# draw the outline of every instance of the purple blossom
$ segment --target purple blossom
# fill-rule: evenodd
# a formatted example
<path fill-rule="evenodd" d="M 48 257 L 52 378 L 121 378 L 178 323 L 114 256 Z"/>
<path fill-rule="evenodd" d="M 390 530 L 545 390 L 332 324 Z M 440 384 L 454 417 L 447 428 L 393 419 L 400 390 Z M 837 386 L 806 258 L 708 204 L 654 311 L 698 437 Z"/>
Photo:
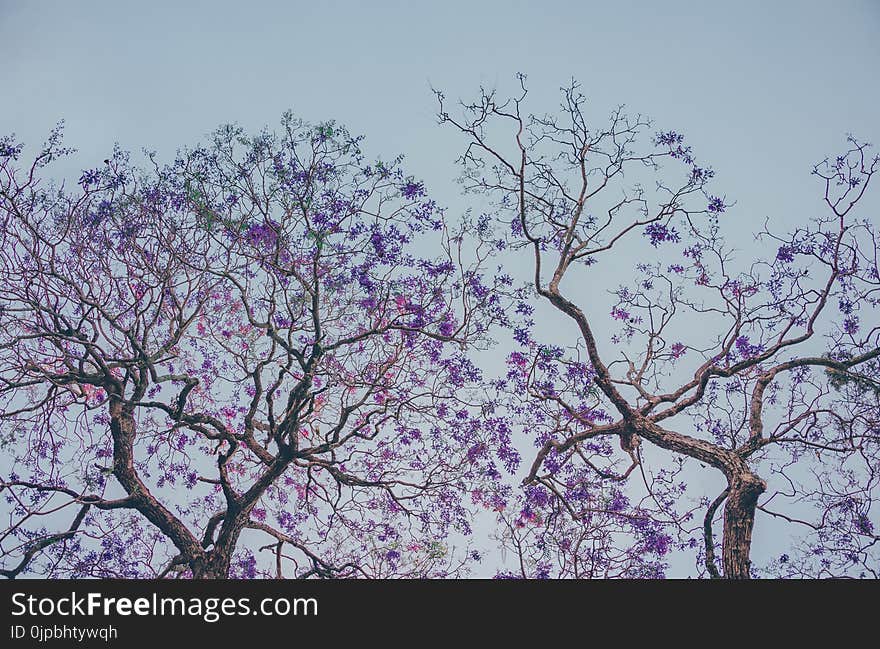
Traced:
<path fill-rule="evenodd" d="M 96 184 L 100 182 L 100 171 L 97 169 L 93 169 L 91 170 L 84 170 L 78 181 L 81 186 L 86 187 Z"/>
<path fill-rule="evenodd" d="M 409 200 L 412 200 L 416 198 L 425 196 L 425 189 L 423 183 L 409 181 L 401 189 L 401 193 L 403 197 Z"/>
<path fill-rule="evenodd" d="M 776 256 L 777 260 L 783 263 L 791 263 L 794 259 L 794 250 L 789 246 L 781 246 L 778 250 Z"/>
<path fill-rule="evenodd" d="M 629 312 L 619 307 L 614 307 L 610 314 L 613 319 L 617 320 L 626 321 L 630 320 L 631 316 L 630 312 Z"/>
<path fill-rule="evenodd" d="M 672 158 L 681 160 L 687 164 L 692 164 L 693 160 L 692 151 L 690 146 L 683 146 L 684 136 L 674 131 L 670 131 L 662 133 L 657 133 L 654 139 L 655 146 L 665 146 L 669 148 L 669 153 Z"/>
<path fill-rule="evenodd" d="M 669 131 L 667 132 L 657 133 L 655 137 L 655 144 L 658 145 L 674 146 L 683 142 L 684 136 L 673 131 Z"/>
<path fill-rule="evenodd" d="M 629 500 L 622 492 L 615 490 L 613 497 L 607 508 L 611 511 L 619 513 L 625 510 L 629 505 Z"/>
<path fill-rule="evenodd" d="M 721 198 L 710 195 L 707 209 L 710 213 L 719 214 L 724 212 L 727 206 L 726 206 Z"/>
<path fill-rule="evenodd" d="M 513 337 L 515 341 L 522 345 L 527 345 L 531 342 L 531 337 L 529 331 L 524 328 L 516 328 L 513 333 Z"/>
<path fill-rule="evenodd" d="M 239 572 L 240 577 L 244 579 L 255 579 L 257 574 L 257 564 L 256 559 L 251 553 L 237 561 L 237 572 Z"/>
<path fill-rule="evenodd" d="M 0 138 L 0 158 L 12 158 L 13 160 L 17 160 L 22 150 L 23 146 L 20 144 L 14 144 L 14 136 L 11 135 Z"/>
<path fill-rule="evenodd" d="M 873 525 L 866 514 L 860 513 L 855 518 L 855 528 L 858 533 L 866 535 L 873 535 L 874 529 Z"/>
<path fill-rule="evenodd" d="M 859 319 L 856 315 L 851 315 L 844 319 L 843 324 L 843 329 L 845 333 L 852 336 L 858 333 L 859 329 Z"/>
<path fill-rule="evenodd" d="M 551 501 L 551 495 L 549 491 L 543 487 L 537 486 L 539 487 L 529 487 L 526 493 L 527 497 L 532 505 L 536 507 L 543 508 L 547 506 Z"/>
<path fill-rule="evenodd" d="M 657 554 L 659 556 L 664 556 L 669 550 L 672 539 L 668 535 L 654 531 L 650 531 L 646 536 L 644 540 L 644 548 L 646 552 Z"/>
<path fill-rule="evenodd" d="M 714 177 L 714 171 L 710 169 L 701 167 L 694 165 L 691 170 L 691 182 L 695 184 L 703 183 Z"/>
<path fill-rule="evenodd" d="M 385 257 L 386 253 L 386 239 L 382 232 L 377 228 L 375 228 L 370 237 L 370 242 L 373 247 L 377 257 L 381 259 Z"/>
<path fill-rule="evenodd" d="M 680 242 L 680 235 L 675 229 L 661 223 L 650 223 L 644 230 L 643 235 L 649 237 L 651 246 L 658 247 L 660 243 L 667 242 Z"/>
<path fill-rule="evenodd" d="M 748 336 L 742 335 L 735 340 L 735 346 L 740 355 L 745 359 L 751 358 L 758 355 L 764 351 L 764 347 L 761 345 L 752 345 Z"/>
<path fill-rule="evenodd" d="M 253 245 L 257 247 L 270 247 L 274 246 L 277 239 L 277 231 L 279 224 L 271 220 L 270 222 L 262 224 L 254 224 L 247 229 L 245 234 L 248 241 Z"/>

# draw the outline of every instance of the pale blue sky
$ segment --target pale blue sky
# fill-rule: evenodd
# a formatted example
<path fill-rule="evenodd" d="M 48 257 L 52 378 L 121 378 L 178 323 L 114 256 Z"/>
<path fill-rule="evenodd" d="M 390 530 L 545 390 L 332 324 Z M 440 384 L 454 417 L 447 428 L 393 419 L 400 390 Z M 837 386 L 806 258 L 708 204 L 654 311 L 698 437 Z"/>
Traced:
<path fill-rule="evenodd" d="M 781 231 L 814 216 L 816 186 L 808 175 L 813 163 L 844 147 L 846 133 L 880 144 L 880 83 L 880 0 L 689 2 L 682 1 L 436 2 L 200 2 L 42 1 L 0 0 L 0 134 L 12 132 L 35 147 L 59 118 L 67 121 L 67 143 L 80 149 L 70 171 L 99 164 L 117 141 L 128 149 L 152 148 L 169 160 L 177 147 L 193 144 L 220 123 L 236 121 L 253 130 L 276 123 L 286 108 L 309 121 L 335 119 L 367 137 L 366 150 L 373 154 L 406 153 L 409 171 L 425 179 L 438 202 L 458 211 L 467 205 L 453 182 L 461 140 L 436 124 L 432 86 L 443 89 L 451 100 L 474 97 L 480 84 L 511 89 L 515 71 L 528 74 L 532 109 L 540 113 L 558 106 L 558 88 L 575 76 L 602 118 L 617 103 L 654 118 L 657 128 L 683 131 L 702 162 L 715 167 L 717 192 L 737 201 L 733 229 L 746 234 L 770 216 Z"/>
<path fill-rule="evenodd" d="M 238 121 L 252 129 L 274 123 L 288 107 L 307 120 L 335 119 L 368 136 L 368 148 L 378 153 L 406 152 L 412 172 L 427 178 L 443 203 L 452 203 L 452 160 L 460 142 L 434 124 L 435 105 L 429 86 L 443 88 L 451 98 L 472 96 L 479 83 L 508 85 L 516 71 L 528 73 L 534 104 L 540 111 L 557 106 L 557 88 L 575 76 L 600 110 L 620 103 L 654 118 L 658 126 L 684 131 L 702 159 L 716 167 L 719 184 L 744 207 L 771 213 L 783 210 L 805 182 L 810 163 L 839 148 L 847 131 L 870 141 L 879 139 L 880 2 L 876 0 L 823 1 L 653 2 L 602 1 L 540 2 L 292 2 L 42 1 L 0 0 L 0 132 L 16 131 L 24 141 L 37 144 L 57 119 L 67 119 L 68 142 L 80 148 L 82 167 L 102 159 L 116 140 L 128 148 L 153 147 L 169 157 L 177 146 L 192 143 L 221 122 Z"/>

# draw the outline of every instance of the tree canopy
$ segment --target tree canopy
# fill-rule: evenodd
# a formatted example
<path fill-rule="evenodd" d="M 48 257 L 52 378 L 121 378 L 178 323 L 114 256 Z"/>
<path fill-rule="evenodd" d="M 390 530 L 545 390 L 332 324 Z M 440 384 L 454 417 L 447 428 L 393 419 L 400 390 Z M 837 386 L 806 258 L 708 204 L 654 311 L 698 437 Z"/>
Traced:
<path fill-rule="evenodd" d="M 140 166 L 122 148 L 69 184 L 53 177 L 54 162 L 72 155 L 57 129 L 33 156 L 11 135 L 0 140 L 0 416 L 5 530 L 0 535 L 0 574 L 63 577 L 457 577 L 491 569 L 501 577 L 663 577 L 676 552 L 690 557 L 699 576 L 877 576 L 876 506 L 880 432 L 880 243 L 864 197 L 880 162 L 866 143 L 850 137 L 845 150 L 813 167 L 823 211 L 786 233 L 758 224 L 746 251 L 729 242 L 748 224 L 682 135 L 618 108 L 608 119 L 594 117 L 575 82 L 564 88 L 556 113 L 530 113 L 525 78 L 521 75 L 510 99 L 486 90 L 453 108 L 438 91 L 439 121 L 462 139 L 460 168 L 465 197 L 480 195 L 492 205 L 477 218 L 448 213 L 398 159 L 369 158 L 360 139 L 333 122 L 309 124 L 286 113 L 278 129 L 250 135 L 232 124 L 216 129 L 207 145 L 182 150 L 171 163 L 149 153 Z M 751 536 L 763 526 L 784 526 L 785 550 L 755 562 Z M 497 544 L 489 560 L 473 545 L 474 528 Z"/>
<path fill-rule="evenodd" d="M 185 151 L 171 164 L 140 171 L 120 149 L 102 167 L 84 171 L 75 190 L 55 186 L 45 177 L 53 160 L 65 154 L 58 129 L 29 166 L 18 167 L 21 148 L 6 140 L 2 164 L 2 256 L 0 260 L 0 373 L 5 446 L 13 464 L 2 485 L 11 511 L 3 542 L 6 574 L 142 577 L 181 573 L 195 576 L 443 576 L 456 573 L 465 561 L 445 546 L 450 532 L 468 533 L 470 516 L 461 483 L 477 484 L 498 474 L 487 448 L 503 446 L 498 431 L 477 418 L 470 392 L 482 377 L 466 353 L 484 343 L 491 324 L 505 322 L 502 300 L 505 278 L 482 276 L 480 246 L 464 255 L 464 233 L 451 228 L 421 182 L 404 173 L 399 160 L 368 160 L 359 141 L 335 124 L 307 125 L 286 114 L 279 132 L 248 136 L 232 125 L 216 130 L 209 145 Z M 261 548 L 273 556 L 265 565 L 255 559 Z"/>

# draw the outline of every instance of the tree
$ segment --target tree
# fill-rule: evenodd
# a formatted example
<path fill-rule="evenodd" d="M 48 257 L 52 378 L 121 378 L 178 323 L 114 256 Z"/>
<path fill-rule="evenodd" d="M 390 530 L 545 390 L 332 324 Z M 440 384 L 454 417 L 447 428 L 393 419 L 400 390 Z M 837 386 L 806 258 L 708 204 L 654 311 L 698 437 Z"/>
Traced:
<path fill-rule="evenodd" d="M 681 546 L 694 546 L 694 532 L 701 532 L 703 574 L 739 579 L 752 576 L 751 541 L 756 515 L 801 526 L 810 531 L 797 558 L 785 553 L 764 574 L 795 575 L 876 575 L 878 538 L 869 517 L 877 492 L 880 440 L 880 283 L 876 224 L 859 211 L 879 161 L 864 144 L 850 137 L 846 151 L 815 166 L 825 213 L 785 235 L 766 227 L 755 234 L 755 257 L 744 264 L 722 237 L 731 204 L 709 191 L 713 170 L 699 164 L 680 132 L 653 131 L 650 121 L 615 109 L 608 123 L 597 125 L 588 119 L 585 99 L 574 82 L 565 89 L 559 114 L 526 114 L 526 79 L 520 75 L 518 93 L 505 101 L 489 90 L 451 115 L 438 91 L 440 121 L 462 134 L 467 146 L 460 160 L 465 189 L 490 196 L 509 246 L 529 258 L 537 300 L 563 316 L 570 328 L 548 344 L 541 344 L 541 326 L 515 332 L 520 348 L 508 357 L 509 374 L 496 384 L 510 415 L 535 434 L 537 448 L 517 515 L 507 517 L 502 542 L 518 556 L 521 576 L 635 576 L 652 572 L 645 556 L 663 557 L 676 539 Z M 687 504 L 688 484 L 705 465 L 719 472 L 725 482 L 720 493 L 702 494 L 703 525 L 690 525 L 694 509 Z M 623 266 L 619 260 L 642 259 L 604 305 L 603 283 Z M 627 534 L 631 543 L 624 554 L 610 534 Z M 720 514 L 721 543 L 719 571 L 715 535 Z"/>
<path fill-rule="evenodd" d="M 84 170 L 75 189 L 54 185 L 45 177 L 52 162 L 72 152 L 62 146 L 60 126 L 30 164 L 21 163 L 22 147 L 12 136 L 0 141 L 0 418 L 8 461 L 1 487 L 8 507 L 8 525 L 0 537 L 3 573 L 71 577 L 440 576 L 455 574 L 469 560 L 447 546 L 470 528 L 469 489 L 501 476 L 486 449 L 499 446 L 498 433 L 481 420 L 470 392 L 482 376 L 465 354 L 485 343 L 489 327 L 506 319 L 501 300 L 508 278 L 481 275 L 484 245 L 452 228 L 420 182 L 402 172 L 401 160 L 369 161 L 348 131 L 330 122 L 312 126 L 285 114 L 280 132 L 248 136 L 237 126 L 220 127 L 207 145 L 185 151 L 164 167 L 150 153 L 148 170 L 138 169 L 119 148 L 100 168 Z"/>
<path fill-rule="evenodd" d="M 527 115 L 525 77 L 509 101 L 487 91 L 452 116 L 439 92 L 440 120 L 466 137 L 461 174 L 466 190 L 490 197 L 493 209 L 474 220 L 451 221 L 397 160 L 369 160 L 349 132 L 333 123 L 309 125 L 285 114 L 280 131 L 249 136 L 233 125 L 163 166 L 152 153 L 141 169 L 119 148 L 98 168 L 83 171 L 73 189 L 49 181 L 50 164 L 73 152 L 62 146 L 60 126 L 28 164 L 14 137 L 0 138 L 0 439 L 6 458 L 0 478 L 8 522 L 0 537 L 0 574 L 63 577 L 443 577 L 462 575 L 480 553 L 465 551 L 473 518 L 481 508 L 497 515 L 495 537 L 514 562 L 504 577 L 662 577 L 674 547 L 694 553 L 701 576 L 876 576 L 878 538 L 874 528 L 880 422 L 880 281 L 876 224 L 864 215 L 866 192 L 880 160 L 853 137 L 844 153 L 815 165 L 823 214 L 787 233 L 757 227 L 747 255 L 736 250 L 735 205 L 710 190 L 713 175 L 676 131 L 656 131 L 648 120 L 616 109 L 607 124 L 593 126 L 576 83 L 564 88 L 560 115 Z M 802 540 L 762 566 L 753 565 L 752 534 L 790 524 L 807 531 Z M 500 377 L 482 372 L 476 361 L 508 329 L 514 342 Z M 517 473 L 523 436 L 536 447 L 519 490 L 505 476 Z"/>

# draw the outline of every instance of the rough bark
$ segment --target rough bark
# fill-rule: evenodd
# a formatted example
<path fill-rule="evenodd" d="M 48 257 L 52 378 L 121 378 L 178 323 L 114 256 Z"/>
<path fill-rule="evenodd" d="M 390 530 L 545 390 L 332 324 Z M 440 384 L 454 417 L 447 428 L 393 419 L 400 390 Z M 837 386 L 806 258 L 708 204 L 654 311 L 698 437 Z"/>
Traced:
<path fill-rule="evenodd" d="M 207 555 L 198 541 L 187 528 L 172 512 L 162 505 L 138 476 L 135 466 L 133 449 L 136 432 L 136 423 L 132 412 L 123 406 L 119 399 L 113 398 L 110 405 L 111 422 L 110 427 L 114 445 L 113 474 L 130 498 L 131 506 L 139 512 L 167 536 L 174 544 L 190 566 L 194 574 L 203 570 L 209 563 Z"/>
<path fill-rule="evenodd" d="M 753 473 L 744 473 L 732 478 L 725 507 L 722 546 L 722 560 L 724 577 L 728 579 L 750 579 L 750 558 L 751 540 L 758 498 L 767 488 L 766 482 Z"/>

